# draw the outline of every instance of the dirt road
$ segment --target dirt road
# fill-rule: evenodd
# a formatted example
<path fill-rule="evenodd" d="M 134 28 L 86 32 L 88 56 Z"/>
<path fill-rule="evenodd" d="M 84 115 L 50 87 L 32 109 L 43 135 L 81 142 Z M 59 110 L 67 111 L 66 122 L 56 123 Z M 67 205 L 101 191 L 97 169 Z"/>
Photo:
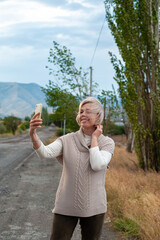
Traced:
<path fill-rule="evenodd" d="M 18 160 L 17 165 L 12 168 L 10 166 L 10 171 L 6 173 L 3 177 L 0 182 L 0 240 L 49 240 L 52 221 L 52 213 L 51 211 L 54 205 L 55 196 L 61 173 L 62 168 L 60 164 L 54 159 L 47 159 L 40 160 L 30 146 L 30 152 L 26 158 L 27 159 L 22 158 L 22 161 Z M 113 232 L 108 228 L 107 224 L 105 224 L 103 229 L 102 240 L 120 240 L 122 239 L 117 233 Z M 78 225 L 73 237 L 73 240 L 80 240 L 80 230 Z M 19 154 L 19 151 L 16 152 Z"/>

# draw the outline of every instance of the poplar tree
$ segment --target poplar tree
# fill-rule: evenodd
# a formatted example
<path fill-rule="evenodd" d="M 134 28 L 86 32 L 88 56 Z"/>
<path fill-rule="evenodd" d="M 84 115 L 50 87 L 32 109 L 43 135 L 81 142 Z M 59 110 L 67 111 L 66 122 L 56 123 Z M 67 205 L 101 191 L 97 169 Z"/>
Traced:
<path fill-rule="evenodd" d="M 140 164 L 144 170 L 151 168 L 158 171 L 160 167 L 160 75 L 159 52 L 159 0 L 105 0 L 106 17 L 109 27 L 117 45 L 122 59 L 118 59 L 115 55 L 110 52 L 111 61 L 115 70 L 115 79 L 119 86 L 119 91 L 122 103 L 128 117 L 130 123 L 135 134 L 135 146 L 139 159 Z"/>

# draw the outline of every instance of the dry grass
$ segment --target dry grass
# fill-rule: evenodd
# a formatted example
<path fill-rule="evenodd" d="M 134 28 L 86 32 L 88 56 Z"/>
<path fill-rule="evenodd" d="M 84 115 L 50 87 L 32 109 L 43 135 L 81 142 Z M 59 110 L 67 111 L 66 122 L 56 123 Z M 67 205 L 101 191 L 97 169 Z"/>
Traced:
<path fill-rule="evenodd" d="M 14 137 L 18 136 L 22 134 L 28 133 L 28 131 L 26 130 L 19 132 L 18 129 L 15 133 L 15 134 L 14 136 L 11 132 L 7 133 L 0 134 L 0 138 L 10 137 Z"/>
<path fill-rule="evenodd" d="M 139 168 L 136 153 L 128 153 L 125 148 L 116 146 L 114 155 L 110 164 L 110 169 L 106 175 L 106 186 L 108 202 L 108 210 L 107 214 L 110 218 L 114 226 L 114 222 L 124 222 L 124 219 L 128 219 L 137 226 L 136 230 L 140 239 L 151 240 L 160 240 L 160 175 L 155 172 L 151 171 L 146 173 Z M 124 232 L 127 229 L 123 228 Z M 130 234 L 133 236 L 135 234 Z"/>
<path fill-rule="evenodd" d="M 152 171 L 146 173 L 141 169 L 139 168 L 138 161 L 137 157 L 135 152 L 129 154 L 123 146 L 126 142 L 126 138 L 124 136 L 116 137 L 115 142 L 119 145 L 116 146 L 114 155 L 110 163 L 110 168 L 107 172 L 106 177 L 106 185 L 108 205 L 107 218 L 111 220 L 111 224 L 120 223 L 118 228 L 128 233 L 128 235 L 133 237 L 133 239 L 154 240 L 160 240 L 160 174 Z M 54 135 L 54 136 L 44 143 L 48 144 L 53 141 L 58 137 Z M 121 227 L 123 222 L 123 228 Z"/>
<path fill-rule="evenodd" d="M 58 138 L 56 137 L 58 136 L 54 135 L 48 139 L 44 141 L 44 144 L 47 145 L 53 142 Z"/>

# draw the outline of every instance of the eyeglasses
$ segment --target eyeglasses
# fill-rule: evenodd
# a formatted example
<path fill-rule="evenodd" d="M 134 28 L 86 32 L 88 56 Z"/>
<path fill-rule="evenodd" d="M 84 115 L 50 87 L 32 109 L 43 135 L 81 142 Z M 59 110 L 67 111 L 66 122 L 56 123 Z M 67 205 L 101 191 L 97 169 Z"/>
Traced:
<path fill-rule="evenodd" d="M 85 113 L 89 115 L 94 114 L 98 114 L 94 111 L 92 111 L 88 109 L 84 110 L 82 110 L 81 109 L 80 114 L 84 114 L 82 113 L 87 112 Z"/>

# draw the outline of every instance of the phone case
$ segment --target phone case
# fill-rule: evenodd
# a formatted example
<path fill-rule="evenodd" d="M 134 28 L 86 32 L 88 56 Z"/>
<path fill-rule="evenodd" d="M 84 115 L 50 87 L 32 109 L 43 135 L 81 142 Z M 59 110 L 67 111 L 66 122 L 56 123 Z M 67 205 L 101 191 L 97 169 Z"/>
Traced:
<path fill-rule="evenodd" d="M 36 115 L 39 111 L 40 113 L 39 118 L 41 118 L 42 104 L 36 104 L 35 113 Z"/>

